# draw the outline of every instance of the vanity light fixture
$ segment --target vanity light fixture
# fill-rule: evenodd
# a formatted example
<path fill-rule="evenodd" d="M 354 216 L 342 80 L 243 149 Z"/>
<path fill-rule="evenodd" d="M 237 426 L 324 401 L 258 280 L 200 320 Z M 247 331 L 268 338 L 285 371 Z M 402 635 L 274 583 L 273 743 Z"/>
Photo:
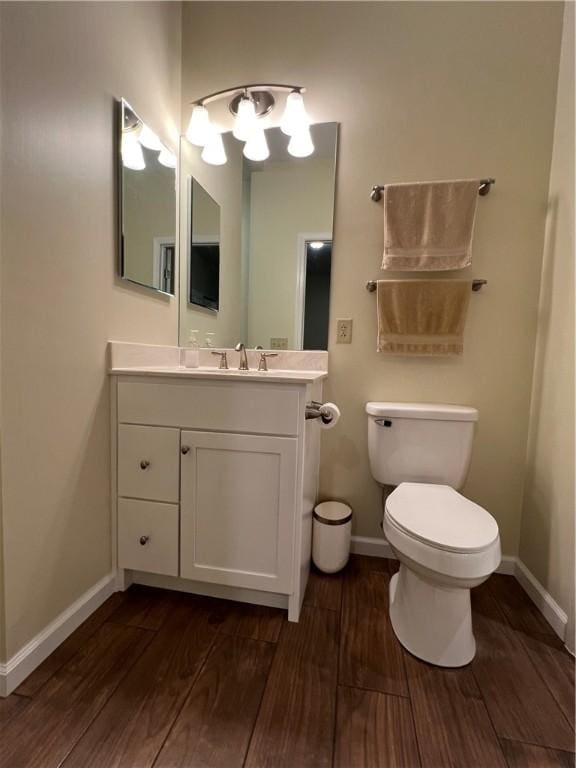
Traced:
<path fill-rule="evenodd" d="M 309 246 L 314 250 L 319 250 L 323 248 L 326 242 L 322 241 L 311 241 L 310 243 L 309 241 Z"/>
<path fill-rule="evenodd" d="M 199 103 L 194 106 L 188 128 L 186 134 L 186 138 L 193 144 L 200 147 L 204 147 L 207 143 L 211 135 L 212 127 L 209 116 L 208 110 L 204 107 L 202 103 Z"/>
<path fill-rule="evenodd" d="M 271 91 L 288 92 L 285 110 L 280 124 L 282 131 L 291 138 L 287 147 L 289 154 L 295 157 L 307 157 L 315 151 L 310 131 L 310 120 L 305 108 L 303 96 L 304 88 L 300 86 L 279 84 L 252 84 L 239 86 L 210 94 L 194 102 L 190 122 L 185 136 L 191 143 L 203 148 L 202 159 L 207 163 L 217 165 L 224 164 L 227 160 L 221 134 L 211 122 L 207 107 L 208 103 L 232 96 L 228 106 L 235 119 L 232 135 L 237 139 L 245 143 L 243 153 L 247 158 L 256 161 L 262 161 L 268 158 L 270 154 L 264 129 L 257 121 L 272 111 L 276 103 Z"/>
<path fill-rule="evenodd" d="M 237 112 L 233 132 L 234 137 L 239 140 L 247 142 L 261 129 L 258 123 L 258 118 L 254 101 L 250 98 L 248 94 L 243 94 L 238 104 Z"/>

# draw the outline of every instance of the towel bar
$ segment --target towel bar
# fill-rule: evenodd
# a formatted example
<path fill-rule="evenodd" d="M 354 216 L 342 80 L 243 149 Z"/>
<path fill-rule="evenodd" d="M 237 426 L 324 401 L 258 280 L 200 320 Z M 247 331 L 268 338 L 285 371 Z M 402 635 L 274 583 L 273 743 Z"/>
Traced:
<path fill-rule="evenodd" d="M 485 279 L 474 279 L 472 282 L 472 291 L 476 292 L 480 291 L 483 286 L 487 284 L 488 281 Z M 377 287 L 377 281 L 368 281 L 366 284 L 366 289 L 370 292 L 375 292 Z"/>
<path fill-rule="evenodd" d="M 495 184 L 495 178 L 486 178 L 479 181 L 479 195 L 486 196 L 490 191 L 491 185 Z M 380 201 L 382 196 L 381 194 L 385 187 L 384 185 L 376 185 L 372 187 L 370 195 L 371 199 L 376 202 Z"/>

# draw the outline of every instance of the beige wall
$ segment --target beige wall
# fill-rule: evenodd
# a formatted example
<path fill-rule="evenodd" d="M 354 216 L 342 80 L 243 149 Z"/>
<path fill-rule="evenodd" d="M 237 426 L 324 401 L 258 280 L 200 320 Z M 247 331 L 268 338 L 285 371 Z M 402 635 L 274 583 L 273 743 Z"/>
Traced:
<path fill-rule="evenodd" d="M 113 99 L 124 96 L 150 126 L 175 149 L 179 124 L 181 7 L 176 3 L 39 3 L 3 3 L 1 8 L 2 134 L 2 292 L 1 296 L 2 354 L 3 479 L 6 639 L 9 657 L 110 570 L 110 496 L 109 401 L 104 348 L 108 339 L 174 344 L 177 339 L 177 303 L 116 279 L 113 141 Z"/>
<path fill-rule="evenodd" d="M 574 267 L 575 246 L 574 237 L 574 3 L 566 6 L 556 113 L 553 156 L 549 192 L 547 221 L 538 318 L 537 355 L 535 363 L 527 474 L 523 508 L 520 547 L 520 558 L 567 613 L 574 613 L 574 527 L 575 509 L 574 486 Z"/>
<path fill-rule="evenodd" d="M 303 164 L 274 162 L 264 169 L 251 173 L 250 198 L 249 277 L 249 289 L 247 301 L 247 339 L 250 346 L 262 345 L 265 349 L 271 347 L 271 337 L 288 338 L 288 349 L 298 348 L 295 335 L 296 323 L 298 260 L 300 256 L 298 236 L 302 234 L 318 234 L 331 233 L 334 201 L 334 161 L 326 159 L 309 159 Z"/>
<path fill-rule="evenodd" d="M 180 172 L 180 278 L 180 343 L 184 346 L 188 344 L 190 330 L 198 330 L 200 345 L 206 346 L 205 339 L 207 331 L 214 333 L 214 346 L 231 347 L 241 338 L 240 329 L 242 325 L 243 305 L 241 247 L 242 185 L 242 162 L 241 145 L 229 136 L 223 137 L 229 162 L 221 166 L 210 166 L 200 159 L 200 150 L 184 139 L 181 143 Z M 214 200 L 220 205 L 220 309 L 218 313 L 188 303 L 188 233 L 189 203 L 188 184 L 191 176 L 197 180 Z"/>
<path fill-rule="evenodd" d="M 355 533 L 380 537 L 380 492 L 369 473 L 364 405 L 367 400 L 409 400 L 471 404 L 480 408 L 480 418 L 466 494 L 489 509 L 499 521 L 505 554 L 515 554 L 518 542 L 544 226 L 552 138 L 562 5 L 548 2 L 248 3 L 185 3 L 183 19 L 183 105 L 196 96 L 239 82 L 296 82 L 307 86 L 307 104 L 315 121 L 340 121 L 331 304 L 330 377 L 324 396 L 340 404 L 343 414 L 340 428 L 323 434 L 321 495 L 350 500 L 355 512 Z M 390 358 L 376 354 L 375 297 L 364 290 L 365 281 L 379 277 L 382 245 L 382 208 L 367 197 L 373 184 L 420 179 L 469 177 L 494 175 L 498 182 L 490 195 L 479 200 L 473 267 L 467 274 L 488 279 L 488 288 L 472 297 L 463 359 L 433 360 Z M 355 321 L 352 345 L 335 345 L 335 319 L 349 316 Z M 246 44 L 257 28 L 257 45 Z"/>

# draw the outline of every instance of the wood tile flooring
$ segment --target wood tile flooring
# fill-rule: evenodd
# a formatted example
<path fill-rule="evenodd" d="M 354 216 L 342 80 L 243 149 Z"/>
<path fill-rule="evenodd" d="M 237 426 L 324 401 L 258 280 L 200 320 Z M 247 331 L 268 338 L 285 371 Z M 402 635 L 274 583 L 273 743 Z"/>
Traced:
<path fill-rule="evenodd" d="M 513 577 L 496 575 L 473 592 L 474 624 L 479 652 L 471 665 L 451 671 L 429 666 L 406 653 L 395 639 L 388 617 L 388 583 L 397 563 L 354 555 L 345 572 L 331 577 L 312 573 L 299 624 L 289 624 L 282 611 L 139 587 L 111 597 L 7 699 L 0 699 L 0 768 L 404 768 L 574 768 L 574 662 Z"/>

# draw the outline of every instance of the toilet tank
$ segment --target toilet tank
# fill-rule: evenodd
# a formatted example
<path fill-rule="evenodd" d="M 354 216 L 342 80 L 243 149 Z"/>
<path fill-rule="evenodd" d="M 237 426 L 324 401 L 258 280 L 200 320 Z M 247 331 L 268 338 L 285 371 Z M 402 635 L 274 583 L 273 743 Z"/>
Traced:
<path fill-rule="evenodd" d="M 403 482 L 419 482 L 449 485 L 458 490 L 464 484 L 470 464 L 474 427 L 479 412 L 473 407 L 452 405 L 378 402 L 366 403 L 366 411 L 368 415 L 368 442 L 370 466 L 374 480 L 383 485 L 398 485 Z"/>

